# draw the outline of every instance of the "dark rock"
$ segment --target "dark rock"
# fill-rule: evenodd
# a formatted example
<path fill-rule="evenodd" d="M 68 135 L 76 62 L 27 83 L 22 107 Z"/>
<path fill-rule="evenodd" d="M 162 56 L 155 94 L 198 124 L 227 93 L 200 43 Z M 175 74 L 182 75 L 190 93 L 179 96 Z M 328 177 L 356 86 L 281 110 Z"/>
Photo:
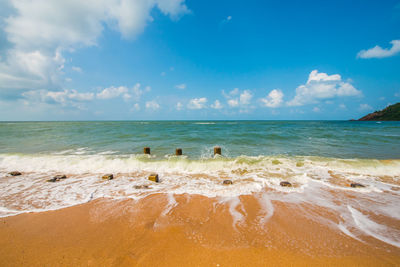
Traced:
<path fill-rule="evenodd" d="M 51 182 L 55 182 L 59 181 L 63 179 L 66 179 L 67 178 L 66 175 L 57 175 L 52 178 L 46 181 Z"/>
<path fill-rule="evenodd" d="M 56 178 L 57 180 L 66 179 L 67 178 L 66 175 L 57 175 L 52 178 Z"/>
<path fill-rule="evenodd" d="M 13 171 L 9 173 L 11 176 L 18 176 L 22 175 L 22 173 L 17 171 Z"/>
<path fill-rule="evenodd" d="M 221 147 L 216 146 L 215 148 L 214 146 L 214 155 L 218 155 L 216 154 L 221 155 L 222 154 L 222 150 Z"/>
<path fill-rule="evenodd" d="M 280 186 L 287 187 L 291 187 L 292 185 L 290 182 L 286 181 L 282 181 L 281 183 L 280 181 Z"/>
<path fill-rule="evenodd" d="M 361 188 L 365 187 L 365 185 L 358 183 L 352 183 L 349 185 L 353 188 Z"/>
<path fill-rule="evenodd" d="M 148 185 L 137 185 L 133 188 L 138 189 L 150 189 L 152 188 Z"/>
<path fill-rule="evenodd" d="M 230 180 L 224 180 L 223 183 L 223 185 L 231 185 L 234 183 Z"/>
<path fill-rule="evenodd" d="M 151 174 L 148 178 L 148 180 L 158 183 L 159 182 L 159 178 L 158 174 Z"/>
<path fill-rule="evenodd" d="M 102 178 L 104 180 L 112 180 L 113 178 L 113 174 L 105 174 L 107 175 L 103 175 Z"/>
<path fill-rule="evenodd" d="M 144 150 L 144 154 L 150 154 L 150 147 L 144 147 L 143 152 Z"/>

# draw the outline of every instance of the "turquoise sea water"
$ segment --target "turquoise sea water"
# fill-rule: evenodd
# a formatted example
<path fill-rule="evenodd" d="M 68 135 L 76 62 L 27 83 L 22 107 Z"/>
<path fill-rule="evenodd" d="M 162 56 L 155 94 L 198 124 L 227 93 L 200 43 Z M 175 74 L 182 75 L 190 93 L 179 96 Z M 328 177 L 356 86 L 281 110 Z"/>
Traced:
<path fill-rule="evenodd" d="M 378 122 L 324 121 L 92 121 L 90 122 L 0 122 L 0 154 L 18 153 L 29 154 L 95 154 L 99 153 L 121 155 L 141 153 L 144 146 L 149 146 L 156 158 L 162 158 L 168 154 L 174 153 L 176 147 L 182 148 L 185 155 L 192 159 L 212 157 L 212 148 L 217 145 L 222 147 L 224 156 L 233 158 L 241 155 L 252 156 L 266 155 L 309 156 L 315 156 L 341 158 L 400 159 L 400 122 Z"/>

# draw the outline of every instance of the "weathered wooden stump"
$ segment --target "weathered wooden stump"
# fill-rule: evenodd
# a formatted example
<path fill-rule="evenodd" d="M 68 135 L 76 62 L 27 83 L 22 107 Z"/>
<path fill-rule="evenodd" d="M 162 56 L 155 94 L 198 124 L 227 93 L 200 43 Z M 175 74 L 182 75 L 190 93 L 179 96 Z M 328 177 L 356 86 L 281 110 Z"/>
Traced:
<path fill-rule="evenodd" d="M 149 174 L 148 180 L 158 183 L 159 182 L 159 178 L 158 174 L 151 174 L 150 176 Z"/>
<path fill-rule="evenodd" d="M 176 155 L 178 156 L 182 155 L 182 149 L 181 148 L 177 148 L 176 151 Z"/>
<path fill-rule="evenodd" d="M 150 154 L 150 147 L 145 147 L 144 150 L 144 154 Z"/>
<path fill-rule="evenodd" d="M 281 183 L 280 181 L 280 186 L 287 187 L 291 187 L 292 185 L 290 182 L 286 181 L 282 181 Z"/>
<path fill-rule="evenodd" d="M 219 155 L 223 154 L 222 153 L 221 147 L 217 146 L 215 147 L 214 148 L 214 155 L 218 154 Z"/>

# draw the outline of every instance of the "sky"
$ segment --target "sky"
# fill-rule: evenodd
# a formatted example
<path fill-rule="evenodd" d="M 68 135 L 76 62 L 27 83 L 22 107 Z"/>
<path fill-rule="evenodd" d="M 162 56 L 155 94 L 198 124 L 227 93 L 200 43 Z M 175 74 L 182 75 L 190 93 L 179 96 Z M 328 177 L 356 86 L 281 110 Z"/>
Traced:
<path fill-rule="evenodd" d="M 247 1 L 141 0 L 0 0 L 0 120 L 204 120 L 345 120 L 359 117 L 400 101 L 400 0 L 370 1 L 363 0 L 347 1 Z"/>

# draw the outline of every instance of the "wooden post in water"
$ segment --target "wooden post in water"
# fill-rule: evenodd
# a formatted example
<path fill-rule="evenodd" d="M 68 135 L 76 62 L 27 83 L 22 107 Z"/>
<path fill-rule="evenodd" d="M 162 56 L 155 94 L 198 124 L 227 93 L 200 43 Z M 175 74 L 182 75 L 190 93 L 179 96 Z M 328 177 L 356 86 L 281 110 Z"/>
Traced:
<path fill-rule="evenodd" d="M 150 154 L 150 147 L 144 147 L 144 154 Z"/>
<path fill-rule="evenodd" d="M 221 155 L 221 147 L 217 146 L 215 147 L 214 148 L 214 155 L 218 154 Z"/>
<path fill-rule="evenodd" d="M 178 156 L 182 155 L 182 149 L 181 148 L 177 148 L 176 151 L 176 155 Z"/>

